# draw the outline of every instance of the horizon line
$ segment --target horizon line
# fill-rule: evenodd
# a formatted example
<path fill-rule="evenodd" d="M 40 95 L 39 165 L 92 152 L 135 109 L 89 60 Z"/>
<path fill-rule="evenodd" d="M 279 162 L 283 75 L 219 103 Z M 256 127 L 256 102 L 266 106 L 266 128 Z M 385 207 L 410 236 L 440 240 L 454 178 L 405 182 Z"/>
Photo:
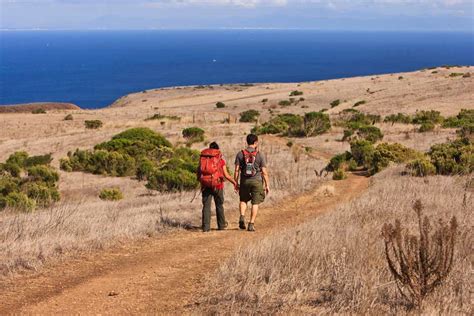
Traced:
<path fill-rule="evenodd" d="M 165 27 L 159 28 L 156 27 L 152 28 L 0 28 L 0 31 L 4 32 L 9 31 L 13 32 L 30 31 L 112 31 L 110 32 L 117 31 L 189 31 L 212 30 L 220 31 L 231 30 L 259 30 L 266 31 L 264 30 L 299 31 L 315 31 L 350 32 L 447 32 L 470 33 L 474 33 L 474 29 L 361 29 L 334 29 L 312 28 L 298 28 L 276 27 L 204 27 L 182 28 L 169 28 Z"/>

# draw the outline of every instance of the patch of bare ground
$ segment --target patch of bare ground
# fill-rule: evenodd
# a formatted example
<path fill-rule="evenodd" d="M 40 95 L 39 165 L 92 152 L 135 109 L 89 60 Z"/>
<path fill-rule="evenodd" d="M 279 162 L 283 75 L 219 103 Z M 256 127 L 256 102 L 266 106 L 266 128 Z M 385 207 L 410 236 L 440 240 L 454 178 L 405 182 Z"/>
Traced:
<path fill-rule="evenodd" d="M 474 197 L 471 177 L 449 177 L 437 176 L 425 178 L 415 178 L 400 175 L 401 168 L 391 168 L 372 178 L 370 188 L 359 197 L 309 222 L 282 232 L 276 233 L 254 244 L 243 247 L 205 281 L 209 285 L 200 300 L 202 304 L 200 311 L 205 313 L 234 314 L 275 314 L 279 313 L 328 314 L 406 314 L 417 313 L 453 315 L 458 314 L 470 315 L 473 311 L 472 296 L 474 281 L 472 271 L 474 234 L 472 228 L 474 223 L 473 208 Z M 381 230 L 384 223 L 393 223 L 397 218 L 412 231 L 418 224 L 416 215 L 412 208 L 413 202 L 418 199 L 426 206 L 425 213 L 434 224 L 439 219 L 449 220 L 452 215 L 456 216 L 460 225 L 455 248 L 454 268 L 448 279 L 423 303 L 421 311 L 410 311 L 398 292 L 387 267 Z"/>

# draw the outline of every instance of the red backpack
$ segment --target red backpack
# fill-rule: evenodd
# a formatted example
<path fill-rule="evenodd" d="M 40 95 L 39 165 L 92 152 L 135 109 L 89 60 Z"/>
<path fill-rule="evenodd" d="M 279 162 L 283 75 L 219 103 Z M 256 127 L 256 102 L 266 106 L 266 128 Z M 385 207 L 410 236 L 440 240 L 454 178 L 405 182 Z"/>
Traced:
<path fill-rule="evenodd" d="M 203 188 L 210 188 L 215 189 L 220 184 L 224 181 L 223 169 L 221 166 L 222 155 L 220 150 L 214 149 L 206 149 L 201 152 L 200 159 L 200 176 L 199 180 Z"/>

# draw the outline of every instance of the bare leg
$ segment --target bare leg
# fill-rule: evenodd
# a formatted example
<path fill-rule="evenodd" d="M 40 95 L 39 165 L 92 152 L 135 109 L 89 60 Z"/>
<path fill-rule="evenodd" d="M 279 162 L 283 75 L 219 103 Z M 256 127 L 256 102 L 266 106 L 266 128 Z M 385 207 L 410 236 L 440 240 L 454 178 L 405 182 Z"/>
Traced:
<path fill-rule="evenodd" d="M 252 205 L 251 214 L 250 224 L 251 223 L 255 223 L 256 218 L 259 206 L 260 205 Z"/>
<path fill-rule="evenodd" d="M 247 208 L 247 204 L 246 202 L 242 202 L 241 200 L 239 207 L 240 211 L 240 215 L 242 216 L 246 216 L 245 215 Z"/>

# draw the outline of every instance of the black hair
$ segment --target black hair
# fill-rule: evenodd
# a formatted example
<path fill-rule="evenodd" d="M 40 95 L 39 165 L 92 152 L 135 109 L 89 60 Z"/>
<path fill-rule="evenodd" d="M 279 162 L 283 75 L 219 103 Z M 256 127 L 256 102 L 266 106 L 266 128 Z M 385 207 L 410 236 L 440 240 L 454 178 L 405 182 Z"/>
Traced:
<path fill-rule="evenodd" d="M 254 134 L 249 134 L 247 137 L 247 143 L 248 145 L 252 145 L 256 143 L 258 140 L 258 136 Z"/>
<path fill-rule="evenodd" d="M 210 143 L 209 148 L 212 149 L 217 149 L 217 150 L 219 149 L 219 145 L 215 142 L 211 142 L 213 143 Z"/>

